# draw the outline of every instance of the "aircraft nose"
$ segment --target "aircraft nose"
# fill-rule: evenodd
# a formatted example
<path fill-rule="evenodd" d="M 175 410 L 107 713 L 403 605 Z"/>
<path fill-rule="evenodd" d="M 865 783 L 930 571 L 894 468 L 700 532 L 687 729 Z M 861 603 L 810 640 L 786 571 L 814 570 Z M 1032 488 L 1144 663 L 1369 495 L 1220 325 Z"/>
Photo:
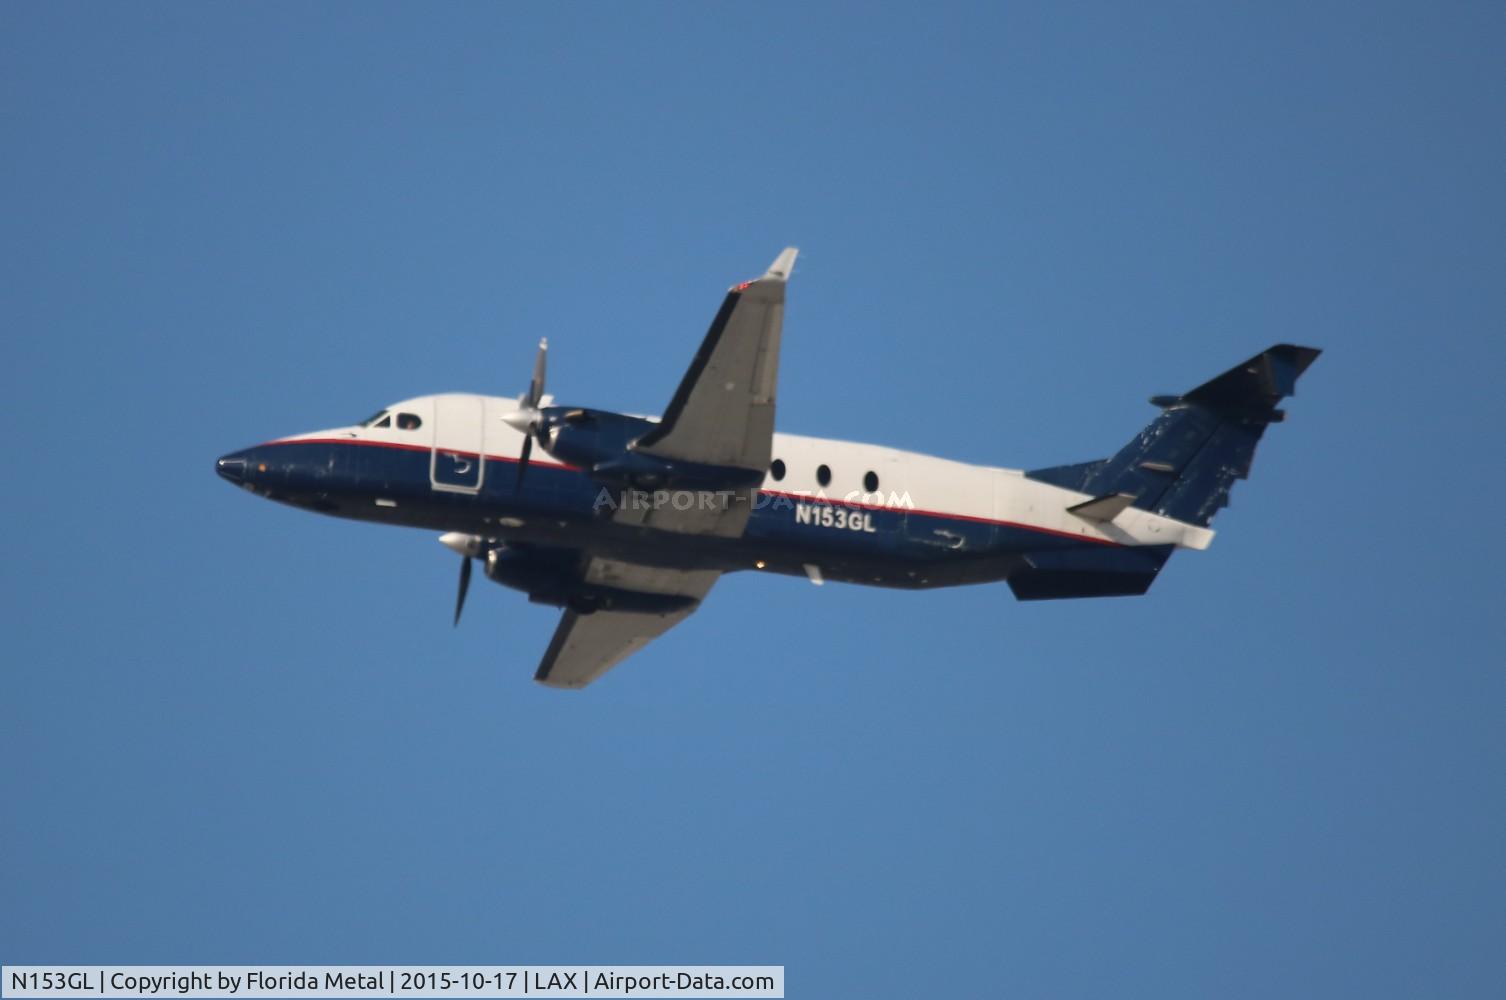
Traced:
<path fill-rule="evenodd" d="M 245 481 L 247 461 L 243 453 L 232 453 L 218 459 L 216 463 L 216 473 L 231 483 L 239 484 Z"/>

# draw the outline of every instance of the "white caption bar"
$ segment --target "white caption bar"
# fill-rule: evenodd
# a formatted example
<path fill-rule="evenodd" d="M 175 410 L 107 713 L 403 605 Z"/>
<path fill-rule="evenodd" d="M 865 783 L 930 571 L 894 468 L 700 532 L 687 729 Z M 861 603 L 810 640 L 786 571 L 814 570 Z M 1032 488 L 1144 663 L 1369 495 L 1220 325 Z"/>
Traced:
<path fill-rule="evenodd" d="M 673 997 L 679 998 L 784 997 L 784 966 L 5 966 L 0 969 L 0 998 L 96 996 L 107 997 L 446 997 L 494 998 Z"/>

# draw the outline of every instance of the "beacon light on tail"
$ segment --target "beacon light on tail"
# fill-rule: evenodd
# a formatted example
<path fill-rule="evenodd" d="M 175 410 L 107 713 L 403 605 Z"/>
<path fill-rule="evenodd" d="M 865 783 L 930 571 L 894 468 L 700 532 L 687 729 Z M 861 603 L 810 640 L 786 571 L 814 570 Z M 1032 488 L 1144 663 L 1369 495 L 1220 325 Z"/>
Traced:
<path fill-rule="evenodd" d="M 662 418 L 556 404 L 544 391 L 547 343 L 540 340 L 529 388 L 517 399 L 448 393 L 398 402 L 359 424 L 280 439 L 219 458 L 216 471 L 226 480 L 271 499 L 334 516 L 440 531 L 440 542 L 463 558 L 453 621 L 460 622 L 475 560 L 489 579 L 565 611 L 535 677 L 553 687 L 581 688 L 694 612 L 721 574 L 741 570 L 906 589 L 1003 581 L 1020 600 L 1142 595 L 1175 550 L 1208 548 L 1212 523 L 1236 480 L 1248 476 L 1258 442 L 1319 350 L 1280 343 L 1184 394 L 1152 397 L 1162 412 L 1110 458 L 1027 471 L 974 465 L 878 446 L 774 432 L 775 403 L 785 292 L 797 253 L 790 247 L 760 278 L 731 287 Z"/>

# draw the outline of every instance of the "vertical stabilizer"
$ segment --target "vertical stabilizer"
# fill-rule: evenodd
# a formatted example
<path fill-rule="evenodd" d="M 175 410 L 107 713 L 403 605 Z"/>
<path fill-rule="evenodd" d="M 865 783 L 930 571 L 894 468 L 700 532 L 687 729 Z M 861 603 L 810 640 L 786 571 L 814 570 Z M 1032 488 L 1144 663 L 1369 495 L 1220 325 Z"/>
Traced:
<path fill-rule="evenodd" d="M 1182 395 L 1152 398 L 1164 411 L 1110 459 L 1027 472 L 1031 478 L 1102 497 L 1121 494 L 1134 497 L 1132 506 L 1206 528 L 1220 509 L 1227 505 L 1232 483 L 1249 475 L 1256 447 L 1267 426 L 1285 418 L 1276 404 L 1295 393 L 1296 381 L 1320 354 L 1320 350 L 1281 343 Z"/>

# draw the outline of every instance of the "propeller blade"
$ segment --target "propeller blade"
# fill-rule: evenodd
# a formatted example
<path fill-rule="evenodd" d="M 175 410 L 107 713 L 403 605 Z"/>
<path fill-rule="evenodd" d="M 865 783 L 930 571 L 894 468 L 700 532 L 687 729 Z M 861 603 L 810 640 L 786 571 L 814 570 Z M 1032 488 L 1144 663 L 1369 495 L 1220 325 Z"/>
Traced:
<path fill-rule="evenodd" d="M 527 395 L 527 408 L 536 409 L 544 394 L 547 347 L 547 338 L 541 338 L 536 359 L 532 378 Z"/>
<path fill-rule="evenodd" d="M 539 403 L 543 400 L 546 370 L 547 348 L 547 338 L 541 338 L 531 381 L 527 392 L 519 397 L 517 409 L 502 416 L 504 422 L 524 435 L 514 490 L 520 490 L 525 476 L 535 438 L 547 453 L 549 446 L 548 433 L 543 421 L 543 416 L 539 409 Z"/>
<path fill-rule="evenodd" d="M 463 556 L 456 606 L 454 616 L 454 625 L 458 626 L 468 590 L 472 570 L 471 559 Z"/>
<path fill-rule="evenodd" d="M 529 461 L 531 453 L 533 441 L 532 435 L 525 435 L 518 467 L 515 485 L 515 492 L 520 490 Z"/>

